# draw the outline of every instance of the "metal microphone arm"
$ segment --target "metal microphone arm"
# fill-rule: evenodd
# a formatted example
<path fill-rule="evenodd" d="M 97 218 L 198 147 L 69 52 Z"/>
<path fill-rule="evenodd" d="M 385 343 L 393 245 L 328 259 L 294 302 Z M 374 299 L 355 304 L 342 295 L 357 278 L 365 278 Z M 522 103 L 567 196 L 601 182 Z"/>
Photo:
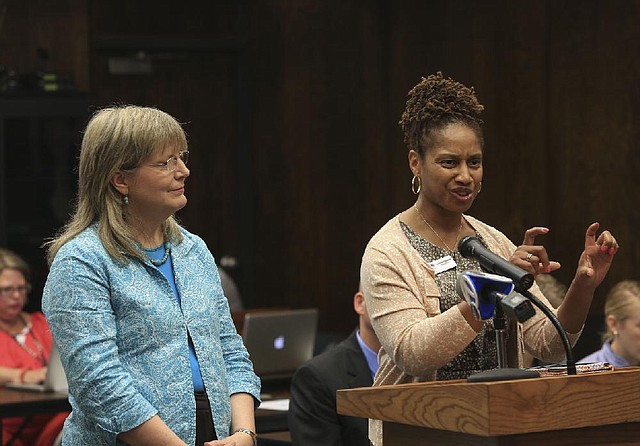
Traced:
<path fill-rule="evenodd" d="M 575 375 L 577 374 L 574 356 L 573 355 L 573 351 L 566 332 L 555 314 L 535 296 L 527 290 L 515 288 L 517 291 L 522 294 L 544 313 L 551 321 L 558 332 L 562 340 L 564 346 L 566 357 L 567 375 Z"/>

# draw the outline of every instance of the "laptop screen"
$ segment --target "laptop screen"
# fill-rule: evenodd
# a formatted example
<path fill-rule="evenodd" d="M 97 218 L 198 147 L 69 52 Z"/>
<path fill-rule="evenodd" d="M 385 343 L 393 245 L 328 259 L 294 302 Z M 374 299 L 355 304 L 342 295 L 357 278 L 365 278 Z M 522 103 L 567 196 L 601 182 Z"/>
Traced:
<path fill-rule="evenodd" d="M 313 356 L 317 327 L 318 311 L 315 307 L 311 309 L 281 310 L 247 313 L 244 318 L 243 329 L 243 340 L 252 360 L 255 372 L 262 380 L 290 378 L 298 367 Z"/>

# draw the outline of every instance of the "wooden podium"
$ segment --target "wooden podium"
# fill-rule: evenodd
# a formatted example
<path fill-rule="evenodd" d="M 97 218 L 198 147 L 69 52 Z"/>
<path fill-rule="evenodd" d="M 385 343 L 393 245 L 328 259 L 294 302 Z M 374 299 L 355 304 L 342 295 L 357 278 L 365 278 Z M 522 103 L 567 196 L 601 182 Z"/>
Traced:
<path fill-rule="evenodd" d="M 473 383 L 458 381 L 419 383 L 341 390 L 337 393 L 337 408 L 339 414 L 383 420 L 384 446 L 447 445 L 506 445 L 513 446 L 546 444 L 555 446 L 574 445 L 640 445 L 640 366 L 613 371 L 570 376 L 548 377 L 522 380 Z"/>

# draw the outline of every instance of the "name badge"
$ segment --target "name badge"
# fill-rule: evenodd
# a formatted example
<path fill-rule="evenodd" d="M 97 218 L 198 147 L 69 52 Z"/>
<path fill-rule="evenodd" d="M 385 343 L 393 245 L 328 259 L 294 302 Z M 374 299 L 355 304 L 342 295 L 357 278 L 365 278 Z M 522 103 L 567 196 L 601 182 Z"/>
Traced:
<path fill-rule="evenodd" d="M 449 254 L 443 257 L 434 261 L 427 263 L 434 271 L 436 275 L 454 268 L 457 266 L 453 259 Z"/>

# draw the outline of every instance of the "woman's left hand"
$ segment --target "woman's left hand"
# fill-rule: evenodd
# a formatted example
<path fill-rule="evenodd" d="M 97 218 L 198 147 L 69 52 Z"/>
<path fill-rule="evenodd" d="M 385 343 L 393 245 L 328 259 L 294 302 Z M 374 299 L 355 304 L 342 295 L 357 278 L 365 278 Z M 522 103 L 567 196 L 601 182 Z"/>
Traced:
<path fill-rule="evenodd" d="M 590 225 L 587 230 L 585 236 L 585 247 L 580 257 L 574 280 L 580 285 L 595 288 L 600 284 L 608 272 L 614 256 L 618 250 L 619 246 L 614 236 L 608 231 L 604 231 L 596 238 L 596 233 L 600 224 L 596 222 Z"/>

